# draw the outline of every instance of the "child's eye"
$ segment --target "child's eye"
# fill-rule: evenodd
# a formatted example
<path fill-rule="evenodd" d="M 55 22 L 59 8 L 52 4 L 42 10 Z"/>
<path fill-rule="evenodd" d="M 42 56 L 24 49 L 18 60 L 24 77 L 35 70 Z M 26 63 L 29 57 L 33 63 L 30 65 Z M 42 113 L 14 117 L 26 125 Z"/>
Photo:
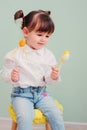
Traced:
<path fill-rule="evenodd" d="M 48 38 L 49 38 L 49 35 L 45 36 Z"/>
<path fill-rule="evenodd" d="M 37 34 L 38 36 L 42 36 L 42 34 Z"/>

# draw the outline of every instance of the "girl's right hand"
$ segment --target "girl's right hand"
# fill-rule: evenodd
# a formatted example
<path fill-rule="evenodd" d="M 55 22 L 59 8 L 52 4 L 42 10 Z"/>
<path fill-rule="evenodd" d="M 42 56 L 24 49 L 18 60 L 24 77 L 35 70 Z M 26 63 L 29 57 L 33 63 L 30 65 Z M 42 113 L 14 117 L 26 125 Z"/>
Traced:
<path fill-rule="evenodd" d="M 18 68 L 14 68 L 11 73 L 11 80 L 14 82 L 18 82 L 19 80 L 19 69 Z"/>

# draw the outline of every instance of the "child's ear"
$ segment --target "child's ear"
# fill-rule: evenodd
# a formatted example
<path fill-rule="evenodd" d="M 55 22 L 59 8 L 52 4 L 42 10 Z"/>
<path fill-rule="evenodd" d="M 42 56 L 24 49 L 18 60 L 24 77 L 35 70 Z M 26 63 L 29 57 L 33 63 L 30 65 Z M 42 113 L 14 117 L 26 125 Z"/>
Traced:
<path fill-rule="evenodd" d="M 26 27 L 23 28 L 23 33 L 25 37 L 27 37 L 29 32 L 28 28 Z"/>

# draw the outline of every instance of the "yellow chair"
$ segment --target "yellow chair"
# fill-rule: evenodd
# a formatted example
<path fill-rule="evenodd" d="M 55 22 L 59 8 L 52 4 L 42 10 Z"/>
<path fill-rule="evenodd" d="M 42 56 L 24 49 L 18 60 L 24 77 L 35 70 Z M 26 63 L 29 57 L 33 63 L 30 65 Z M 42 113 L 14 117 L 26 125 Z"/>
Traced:
<path fill-rule="evenodd" d="M 35 109 L 35 114 L 33 122 L 33 124 L 45 124 L 46 126 L 46 130 L 51 130 L 50 126 L 46 119 L 46 118 L 42 112 L 38 109 Z M 16 118 L 16 114 L 13 109 L 12 105 L 9 105 L 8 109 L 10 116 L 11 117 L 13 121 L 12 122 L 11 130 L 17 130 L 17 123 Z M 63 112 L 63 107 L 57 100 L 53 101 L 55 102 L 58 107 L 59 107 L 62 112 Z"/>

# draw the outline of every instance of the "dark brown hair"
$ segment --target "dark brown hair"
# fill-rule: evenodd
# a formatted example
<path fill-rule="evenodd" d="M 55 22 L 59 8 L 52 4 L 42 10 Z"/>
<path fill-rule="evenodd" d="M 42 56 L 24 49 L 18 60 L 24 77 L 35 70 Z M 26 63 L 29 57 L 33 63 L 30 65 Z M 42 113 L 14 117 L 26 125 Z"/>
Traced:
<path fill-rule="evenodd" d="M 54 27 L 55 29 L 54 24 L 50 16 L 51 12 L 49 11 L 38 10 L 36 11 L 32 11 L 28 14 L 27 14 L 25 17 L 23 12 L 24 11 L 21 10 L 17 11 L 14 15 L 14 20 L 18 20 L 16 19 L 22 18 L 23 19 L 21 27 L 22 30 L 25 26 L 26 27 L 30 30 L 29 31 L 35 30 L 33 29 L 36 29 L 36 31 L 43 32 L 53 33 L 54 31 Z"/>

